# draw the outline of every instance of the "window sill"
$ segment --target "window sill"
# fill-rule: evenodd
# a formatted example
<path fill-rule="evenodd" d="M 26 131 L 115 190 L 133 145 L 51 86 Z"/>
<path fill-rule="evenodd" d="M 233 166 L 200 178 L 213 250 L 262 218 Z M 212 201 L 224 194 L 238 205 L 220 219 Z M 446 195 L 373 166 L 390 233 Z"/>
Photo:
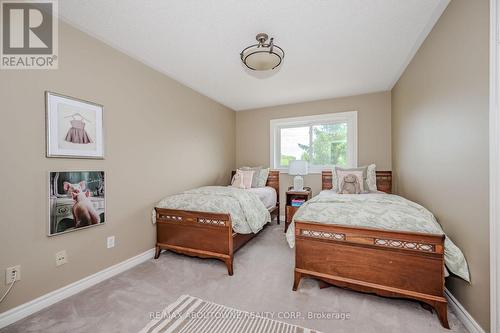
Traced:
<path fill-rule="evenodd" d="M 320 170 L 310 170 L 307 175 L 322 174 L 322 171 L 327 171 L 332 169 L 330 168 L 324 168 Z M 280 174 L 288 174 L 288 169 L 272 168 L 270 169 L 274 170 L 278 170 Z"/>

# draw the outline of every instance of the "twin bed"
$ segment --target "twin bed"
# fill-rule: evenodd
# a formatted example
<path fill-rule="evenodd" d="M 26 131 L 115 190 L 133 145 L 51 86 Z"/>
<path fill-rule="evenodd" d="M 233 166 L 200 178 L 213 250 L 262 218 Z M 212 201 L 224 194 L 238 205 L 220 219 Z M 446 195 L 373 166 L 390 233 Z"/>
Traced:
<path fill-rule="evenodd" d="M 332 191 L 332 171 L 323 171 L 322 176 L 322 191 L 319 195 L 307 202 L 295 213 L 293 224 L 286 235 L 291 247 L 295 246 L 295 265 L 293 290 L 297 290 L 302 277 L 311 277 L 332 285 L 389 297 L 396 297 L 413 299 L 429 305 L 435 309 L 443 327 L 449 328 L 447 317 L 447 301 L 444 294 L 444 287 L 446 270 L 445 265 L 455 274 L 469 282 L 469 273 L 465 259 L 461 251 L 448 239 L 432 214 L 422 206 L 395 195 L 391 195 L 392 179 L 391 172 L 376 172 L 378 193 L 362 194 L 337 194 Z"/>
<path fill-rule="evenodd" d="M 270 170 L 265 188 L 256 188 L 244 190 L 229 187 L 215 186 L 204 187 L 168 197 L 159 202 L 153 213 L 157 228 L 156 258 L 158 258 L 162 249 L 169 250 L 187 255 L 205 258 L 213 258 L 221 260 L 226 264 L 229 275 L 233 275 L 233 263 L 234 253 L 255 236 L 269 222 L 275 218 L 279 221 L 279 171 Z"/>
<path fill-rule="evenodd" d="M 286 236 L 291 247 L 295 247 L 295 265 L 293 290 L 297 290 L 302 277 L 315 278 L 327 284 L 375 294 L 382 296 L 414 299 L 435 309 L 442 325 L 449 329 L 447 318 L 447 301 L 444 294 L 444 283 L 447 272 L 445 264 L 451 272 L 469 282 L 469 273 L 463 253 L 448 239 L 432 214 L 421 206 L 396 195 L 391 195 L 392 175 L 390 171 L 376 171 L 377 192 L 366 194 L 337 194 L 332 191 L 332 171 L 323 171 L 322 176 L 322 192 L 304 204 L 296 213 Z M 229 275 L 233 275 L 233 261 L 234 253 L 257 234 L 273 216 L 279 221 L 279 171 L 270 171 L 266 186 L 276 193 L 276 203 L 269 199 L 270 194 L 261 189 L 241 190 L 228 187 L 204 187 L 162 200 L 154 210 L 157 227 L 156 259 L 162 248 L 193 256 L 215 258 L 225 261 Z"/>

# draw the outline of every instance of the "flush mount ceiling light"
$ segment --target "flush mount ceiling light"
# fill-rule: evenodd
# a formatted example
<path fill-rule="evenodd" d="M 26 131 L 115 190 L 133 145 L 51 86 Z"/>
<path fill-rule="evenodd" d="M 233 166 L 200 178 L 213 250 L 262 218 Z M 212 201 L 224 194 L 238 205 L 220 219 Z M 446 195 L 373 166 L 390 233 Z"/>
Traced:
<path fill-rule="evenodd" d="M 245 66 L 252 70 L 259 71 L 264 71 L 276 69 L 281 64 L 284 57 L 284 52 L 282 48 L 274 44 L 274 38 L 270 38 L 269 43 L 266 43 L 268 36 L 266 33 L 260 33 L 255 37 L 259 44 L 252 45 L 244 49 L 240 54 L 241 60 Z"/>

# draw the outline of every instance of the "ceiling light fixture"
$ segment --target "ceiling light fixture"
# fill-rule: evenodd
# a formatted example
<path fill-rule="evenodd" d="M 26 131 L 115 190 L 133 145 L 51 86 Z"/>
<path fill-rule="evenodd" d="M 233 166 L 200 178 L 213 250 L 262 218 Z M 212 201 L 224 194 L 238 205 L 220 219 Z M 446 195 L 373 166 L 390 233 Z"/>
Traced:
<path fill-rule="evenodd" d="M 255 37 L 259 44 L 252 45 L 242 50 L 240 56 L 242 61 L 245 66 L 252 70 L 259 71 L 264 71 L 276 69 L 281 64 L 284 57 L 284 52 L 282 48 L 274 44 L 274 38 L 270 38 L 269 43 L 266 43 L 268 36 L 266 33 L 260 33 Z"/>

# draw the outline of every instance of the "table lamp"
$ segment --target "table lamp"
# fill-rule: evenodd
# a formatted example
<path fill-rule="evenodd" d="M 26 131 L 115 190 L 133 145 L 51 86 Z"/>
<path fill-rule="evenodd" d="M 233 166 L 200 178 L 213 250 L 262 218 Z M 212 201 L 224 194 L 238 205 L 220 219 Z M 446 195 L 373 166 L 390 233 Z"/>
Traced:
<path fill-rule="evenodd" d="M 289 164 L 289 169 L 288 173 L 295 176 L 294 179 L 294 191 L 303 191 L 303 184 L 304 186 L 303 176 L 308 174 L 308 161 L 302 160 L 292 160 Z"/>

